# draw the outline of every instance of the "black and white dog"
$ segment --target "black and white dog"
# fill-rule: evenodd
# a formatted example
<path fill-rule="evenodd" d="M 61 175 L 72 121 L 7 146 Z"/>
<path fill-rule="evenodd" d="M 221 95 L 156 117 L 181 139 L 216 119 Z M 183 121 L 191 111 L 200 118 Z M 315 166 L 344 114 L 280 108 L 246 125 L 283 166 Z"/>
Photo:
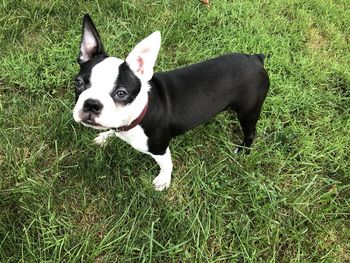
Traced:
<path fill-rule="evenodd" d="M 238 151 L 244 150 L 250 147 L 255 135 L 255 128 L 269 85 L 268 76 L 263 66 L 264 55 L 229 54 L 203 62 L 167 72 L 153 73 L 153 68 L 160 48 L 161 40 L 160 32 L 153 33 L 136 45 L 125 60 L 108 56 L 105 52 L 99 35 L 89 15 L 85 15 L 83 20 L 82 35 L 78 60 L 80 70 L 75 80 L 76 103 L 73 114 L 75 121 L 89 127 L 102 130 L 109 130 L 99 134 L 95 139 L 96 144 L 104 144 L 108 137 L 115 135 L 128 143 L 137 150 L 153 157 L 160 167 L 160 173 L 153 181 L 155 189 L 160 191 L 169 187 L 173 168 L 169 146 L 170 139 L 208 121 L 212 117 L 226 109 L 231 109 L 236 112 L 244 134 L 244 139 Z"/>

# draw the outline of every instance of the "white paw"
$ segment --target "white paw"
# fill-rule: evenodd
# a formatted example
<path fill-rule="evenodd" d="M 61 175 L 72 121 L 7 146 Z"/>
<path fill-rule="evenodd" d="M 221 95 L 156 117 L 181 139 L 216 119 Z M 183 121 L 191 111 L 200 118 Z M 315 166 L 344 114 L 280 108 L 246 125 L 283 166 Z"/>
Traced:
<path fill-rule="evenodd" d="M 94 143 L 98 145 L 102 145 L 106 143 L 108 138 L 112 135 L 111 134 L 108 130 L 108 132 L 103 132 L 98 135 L 94 140 Z"/>
<path fill-rule="evenodd" d="M 94 143 L 98 145 L 102 145 L 106 143 L 107 139 L 106 137 L 102 135 L 98 135 L 94 140 Z"/>
<path fill-rule="evenodd" d="M 167 175 L 163 173 L 160 173 L 155 179 L 154 177 L 153 184 L 154 186 L 156 191 L 162 191 L 168 188 L 169 188 L 171 181 L 171 175 Z"/>

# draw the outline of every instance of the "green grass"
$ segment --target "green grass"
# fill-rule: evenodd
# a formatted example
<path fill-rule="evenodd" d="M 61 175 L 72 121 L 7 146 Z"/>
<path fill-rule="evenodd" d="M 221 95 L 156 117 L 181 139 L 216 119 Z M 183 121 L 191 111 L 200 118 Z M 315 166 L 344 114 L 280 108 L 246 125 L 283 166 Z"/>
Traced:
<path fill-rule="evenodd" d="M 17 1 L 3 0 L 0 7 L 0 262 L 350 262 L 350 112 L 350 59 L 349 38 L 350 10 L 347 0 L 322 0 L 299 1 L 295 0 L 247 1 L 212 0 L 210 9 L 198 1 L 118 1 Z M 151 183 L 159 169 L 152 159 L 137 152 L 120 140 L 112 139 L 104 149 L 92 144 L 96 131 L 78 126 L 72 119 L 74 96 L 72 79 L 79 67 L 75 62 L 80 39 L 81 17 L 87 12 L 91 14 L 99 30 L 107 50 L 111 54 L 123 58 L 139 40 L 156 30 L 162 31 L 162 46 L 155 70 L 167 70 L 233 51 L 270 54 L 266 64 L 271 80 L 271 86 L 258 127 L 258 135 L 249 156 L 235 156 L 232 151 L 241 138 L 237 120 L 226 113 L 172 141 L 174 169 L 171 189 L 161 193 L 154 191 Z"/>

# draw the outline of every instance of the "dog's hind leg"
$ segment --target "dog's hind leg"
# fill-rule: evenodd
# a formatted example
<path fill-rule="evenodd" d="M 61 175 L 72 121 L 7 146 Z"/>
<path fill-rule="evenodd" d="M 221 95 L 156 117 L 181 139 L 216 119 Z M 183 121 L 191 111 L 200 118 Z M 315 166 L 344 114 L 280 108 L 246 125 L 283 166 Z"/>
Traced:
<path fill-rule="evenodd" d="M 247 112 L 243 112 L 241 111 L 237 113 L 237 116 L 242 128 L 243 133 L 244 137 L 242 142 L 240 146 L 235 150 L 236 153 L 245 152 L 243 153 L 249 154 L 250 150 L 250 147 L 253 141 L 256 134 L 256 125 L 260 115 L 261 107 L 259 107 Z"/>

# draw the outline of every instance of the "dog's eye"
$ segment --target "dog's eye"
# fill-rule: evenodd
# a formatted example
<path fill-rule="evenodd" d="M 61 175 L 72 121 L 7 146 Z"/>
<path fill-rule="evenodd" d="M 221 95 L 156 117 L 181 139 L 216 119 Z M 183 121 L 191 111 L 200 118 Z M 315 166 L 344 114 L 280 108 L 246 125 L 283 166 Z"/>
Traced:
<path fill-rule="evenodd" d="M 116 96 L 120 99 L 122 99 L 126 97 L 127 96 L 127 92 L 122 90 L 118 90 L 116 93 Z"/>
<path fill-rule="evenodd" d="M 84 85 L 83 81 L 80 79 L 76 79 L 75 82 L 77 88 L 82 88 Z"/>

